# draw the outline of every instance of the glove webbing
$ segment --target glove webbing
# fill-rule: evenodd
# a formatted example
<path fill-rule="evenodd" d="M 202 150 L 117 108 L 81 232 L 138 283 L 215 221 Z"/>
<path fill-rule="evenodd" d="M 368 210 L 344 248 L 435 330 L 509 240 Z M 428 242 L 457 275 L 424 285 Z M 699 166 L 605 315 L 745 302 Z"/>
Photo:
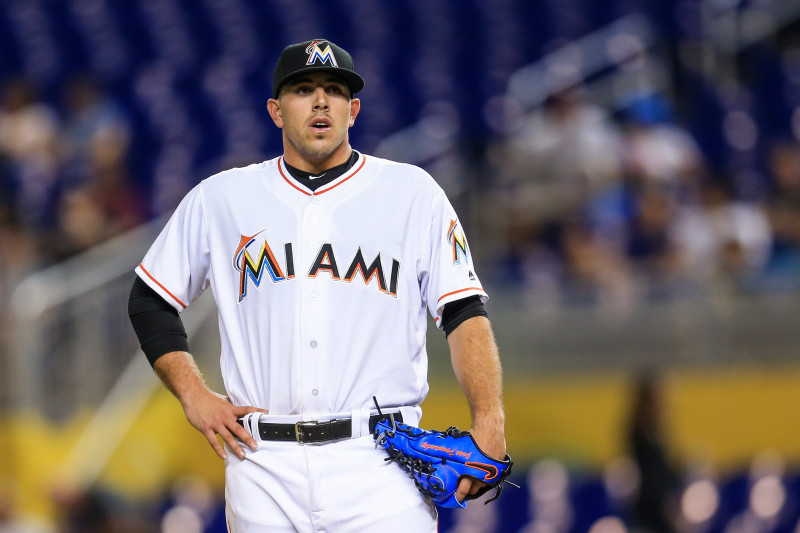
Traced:
<path fill-rule="evenodd" d="M 418 458 L 413 458 L 406 455 L 399 450 L 392 444 L 387 450 L 389 456 L 384 460 L 388 462 L 396 462 L 404 472 L 412 474 L 412 478 L 419 491 L 424 495 L 432 499 L 439 497 L 445 492 L 445 488 L 436 480 L 430 477 L 436 472 L 432 463 L 424 461 Z M 426 476 L 427 486 L 422 484 L 413 474 L 415 473 Z"/>

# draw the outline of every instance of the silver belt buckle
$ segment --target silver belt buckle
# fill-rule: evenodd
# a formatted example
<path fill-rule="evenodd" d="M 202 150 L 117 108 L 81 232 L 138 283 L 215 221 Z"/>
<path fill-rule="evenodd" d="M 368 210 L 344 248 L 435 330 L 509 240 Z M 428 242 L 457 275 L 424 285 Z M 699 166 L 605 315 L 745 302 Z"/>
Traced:
<path fill-rule="evenodd" d="M 305 444 L 301 439 L 301 426 L 309 426 L 318 425 L 319 422 L 315 420 L 312 421 L 299 421 L 295 423 L 295 431 L 296 441 L 301 444 Z"/>

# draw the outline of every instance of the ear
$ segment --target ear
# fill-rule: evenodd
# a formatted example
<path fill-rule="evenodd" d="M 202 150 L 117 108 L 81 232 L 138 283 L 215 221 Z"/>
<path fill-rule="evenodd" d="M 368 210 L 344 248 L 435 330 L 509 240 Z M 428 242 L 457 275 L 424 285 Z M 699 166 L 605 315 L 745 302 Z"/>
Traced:
<path fill-rule="evenodd" d="M 350 110 L 349 125 L 351 128 L 354 124 L 357 116 L 360 110 L 360 100 L 357 98 L 353 98 L 350 103 Z"/>
<path fill-rule="evenodd" d="M 267 109 L 270 116 L 275 124 L 279 128 L 283 128 L 283 121 L 281 109 L 279 100 L 275 99 L 269 99 L 267 103 Z"/>

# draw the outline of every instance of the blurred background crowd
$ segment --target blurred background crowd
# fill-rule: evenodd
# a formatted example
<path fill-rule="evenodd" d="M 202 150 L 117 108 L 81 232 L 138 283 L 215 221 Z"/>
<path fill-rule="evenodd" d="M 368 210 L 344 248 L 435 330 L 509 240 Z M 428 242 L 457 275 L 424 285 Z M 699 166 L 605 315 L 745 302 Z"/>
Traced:
<path fill-rule="evenodd" d="M 270 90 L 270 64 L 292 35 L 327 33 L 349 46 L 370 83 L 362 98 L 368 112 L 353 133 L 354 145 L 363 151 L 426 164 L 452 196 L 472 194 L 463 216 L 488 227 L 495 247 L 475 246 L 487 275 L 496 283 L 522 284 L 544 299 L 555 286 L 583 298 L 595 294 L 620 297 L 718 280 L 749 284 L 796 284 L 800 223 L 800 154 L 800 46 L 793 2 L 761 1 L 585 2 L 500 2 L 495 5 L 399 2 L 392 6 L 341 1 L 307 10 L 304 2 L 203 1 L 194 6 L 175 1 L 108 2 L 107 1 L 9 2 L 0 13 L 2 91 L 0 95 L 0 204 L 5 288 L 26 272 L 64 259 L 169 210 L 199 179 L 230 166 L 262 160 L 280 152 L 280 137 L 262 111 Z M 603 42 L 585 43 L 579 39 L 616 21 L 618 28 Z M 393 134 L 422 127 L 417 139 Z"/>
<path fill-rule="evenodd" d="M 99 288 L 59 277 L 75 294 L 40 306 L 49 286 L 30 282 L 41 271 L 58 277 L 72 265 L 99 280 L 113 255 L 144 253 L 128 236 L 163 219 L 191 187 L 214 172 L 271 158 L 281 153 L 281 138 L 265 111 L 274 63 L 284 45 L 314 37 L 328 37 L 350 51 L 367 84 L 361 96 L 363 112 L 351 133 L 353 146 L 362 152 L 422 165 L 443 185 L 464 222 L 483 283 L 497 295 L 489 314 L 540 324 L 539 319 L 570 321 L 583 310 L 635 321 L 624 332 L 627 347 L 659 327 L 646 320 L 661 303 L 722 294 L 739 304 L 696 319 L 705 333 L 744 307 L 734 331 L 771 315 L 755 304 L 763 297 L 791 298 L 789 305 L 772 311 L 789 325 L 751 338 L 785 339 L 768 351 L 784 365 L 799 348 L 790 313 L 800 286 L 800 2 L 793 0 L 620 0 L 458 1 L 162 0 L 5 0 L 0 6 L 0 376 L 0 421 L 9 433 L 19 409 L 31 409 L 57 428 L 82 408 L 97 406 L 124 369 L 134 344 L 121 307 L 136 262 L 123 266 L 126 275 L 99 315 L 106 321 L 114 304 L 123 316 L 115 327 L 101 326 L 76 299 Z M 523 490 L 508 489 L 498 505 L 458 517 L 443 513 L 441 530 L 623 533 L 628 530 L 745 533 L 800 532 L 800 481 L 790 477 L 792 457 L 753 453 L 742 474 L 719 485 L 671 465 L 659 407 L 658 379 L 647 377 L 623 404 L 632 421 L 620 429 L 629 463 L 609 462 L 604 474 L 571 480 L 563 464 L 532 451 L 518 474 Z M 45 498 L 54 509 L 38 530 L 22 524 L 17 492 L 25 455 L 11 453 L 0 484 L 0 532 L 225 531 L 217 491 L 191 477 L 176 478 L 147 509 L 97 490 L 52 489 Z M 497 335 L 516 375 L 546 367 L 562 377 L 599 361 L 547 356 L 548 348 L 521 350 L 523 328 Z M 785 373 L 753 349 L 743 355 L 729 334 L 722 353 L 702 336 L 689 350 L 705 349 L 717 369 L 731 353 Z M 103 353 L 85 331 L 103 329 L 103 339 L 124 352 L 101 377 L 109 382 L 92 398 L 70 399 L 100 381 Z M 604 370 L 630 372 L 653 364 L 669 374 L 673 361 L 641 354 L 629 359 L 612 347 Z M 575 332 L 563 326 L 563 335 L 547 344 L 555 355 L 572 350 Z M 25 319 L 38 315 L 38 339 L 25 341 Z M 0 444 L 19 445 L 8 436 Z"/>

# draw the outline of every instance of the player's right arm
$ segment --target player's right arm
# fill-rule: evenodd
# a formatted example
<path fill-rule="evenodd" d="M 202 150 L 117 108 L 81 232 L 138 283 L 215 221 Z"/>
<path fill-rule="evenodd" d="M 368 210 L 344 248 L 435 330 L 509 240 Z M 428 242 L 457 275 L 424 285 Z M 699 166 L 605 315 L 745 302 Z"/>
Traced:
<path fill-rule="evenodd" d="M 216 453 L 224 460 L 228 457 L 215 435 L 219 435 L 232 451 L 239 457 L 244 457 L 244 452 L 236 439 L 255 449 L 255 439 L 237 422 L 238 418 L 252 412 L 267 412 L 263 409 L 247 406 L 233 406 L 227 398 L 216 393 L 208 388 L 189 350 L 186 333 L 178 312 L 146 283 L 137 277 L 131 290 L 128 306 L 130 320 L 140 342 L 143 351 L 159 377 L 164 384 L 181 403 L 188 421 L 205 436 Z"/>
<path fill-rule="evenodd" d="M 216 436 L 218 435 L 239 458 L 244 458 L 245 454 L 238 442 L 237 438 L 255 451 L 257 445 L 255 440 L 238 422 L 238 418 L 252 412 L 268 412 L 257 407 L 236 407 L 226 397 L 216 393 L 208 388 L 191 354 L 184 351 L 174 351 L 158 357 L 153 366 L 156 373 L 164 384 L 181 403 L 188 422 L 204 435 L 215 452 L 223 459 L 227 459 L 227 455 Z"/>

